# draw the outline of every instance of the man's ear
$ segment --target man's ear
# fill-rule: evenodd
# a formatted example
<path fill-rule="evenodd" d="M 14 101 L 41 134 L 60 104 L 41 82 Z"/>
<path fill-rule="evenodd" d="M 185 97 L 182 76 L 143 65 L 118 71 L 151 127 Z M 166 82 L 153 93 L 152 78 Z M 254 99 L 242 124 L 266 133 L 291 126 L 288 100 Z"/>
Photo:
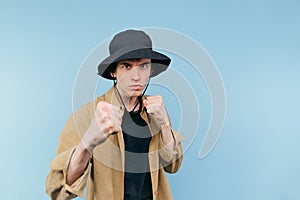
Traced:
<path fill-rule="evenodd" d="M 115 74 L 112 72 L 110 73 L 113 78 L 115 78 Z"/>

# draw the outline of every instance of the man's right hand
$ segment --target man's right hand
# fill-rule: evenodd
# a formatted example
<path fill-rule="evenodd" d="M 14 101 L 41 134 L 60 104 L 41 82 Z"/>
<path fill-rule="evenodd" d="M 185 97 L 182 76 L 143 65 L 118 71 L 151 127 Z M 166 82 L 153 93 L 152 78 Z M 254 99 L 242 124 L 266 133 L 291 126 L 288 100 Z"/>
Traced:
<path fill-rule="evenodd" d="M 87 166 L 89 160 L 94 148 L 98 145 L 104 142 L 113 133 L 121 131 L 121 126 L 123 114 L 123 110 L 119 107 L 110 104 L 103 101 L 101 101 L 97 104 L 94 116 L 90 124 L 81 141 L 77 146 L 73 154 L 69 165 L 66 180 L 67 185 L 72 185 L 83 173 Z"/>
<path fill-rule="evenodd" d="M 90 153 L 92 153 L 93 149 L 98 145 L 102 143 L 112 134 L 121 131 L 121 126 L 123 114 L 123 109 L 114 105 L 108 103 L 103 101 L 101 101 L 97 103 L 97 104 L 94 116 L 89 127 L 83 137 L 83 141 Z"/>

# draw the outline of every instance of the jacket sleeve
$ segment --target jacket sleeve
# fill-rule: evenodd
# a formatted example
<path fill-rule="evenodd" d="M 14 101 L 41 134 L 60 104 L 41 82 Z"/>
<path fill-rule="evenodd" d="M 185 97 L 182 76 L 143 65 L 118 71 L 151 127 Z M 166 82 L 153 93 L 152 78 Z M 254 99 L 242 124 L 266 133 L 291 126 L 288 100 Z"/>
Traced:
<path fill-rule="evenodd" d="M 176 173 L 179 169 L 180 168 L 183 157 L 182 147 L 181 142 L 184 138 L 179 133 L 172 129 L 171 132 L 172 130 L 173 137 L 175 141 L 175 149 L 173 150 L 170 149 L 166 146 L 165 146 L 160 136 L 160 143 L 159 152 L 161 160 L 162 163 L 165 171 L 169 173 Z"/>
<path fill-rule="evenodd" d="M 87 168 L 81 177 L 78 179 L 70 186 L 66 183 L 67 170 L 70 159 L 75 148 L 71 148 L 57 155 L 52 162 L 50 166 L 50 171 L 47 177 L 46 182 L 46 191 L 49 196 L 51 199 L 56 200 L 66 200 L 71 199 L 77 196 L 84 197 L 84 190 L 87 182 L 88 176 L 89 173 L 91 168 L 91 164 L 89 164 Z"/>
<path fill-rule="evenodd" d="M 56 155 L 50 165 L 50 171 L 47 177 L 46 182 L 46 192 L 52 200 L 68 200 L 76 197 L 77 196 L 84 197 L 84 191 L 89 175 L 91 168 L 91 163 L 89 163 L 87 168 L 83 174 L 70 186 L 66 183 L 67 169 L 76 146 L 80 141 L 80 135 L 85 131 L 89 124 L 89 117 L 87 109 L 83 108 L 76 112 L 70 117 L 61 133 L 59 141 Z M 80 122 L 80 124 L 74 122 Z"/>

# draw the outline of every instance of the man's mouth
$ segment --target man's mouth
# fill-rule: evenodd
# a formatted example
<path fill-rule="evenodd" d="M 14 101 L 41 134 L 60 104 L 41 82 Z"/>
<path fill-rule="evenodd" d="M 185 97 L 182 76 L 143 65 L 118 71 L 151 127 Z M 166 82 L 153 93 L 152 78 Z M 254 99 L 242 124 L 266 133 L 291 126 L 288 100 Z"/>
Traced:
<path fill-rule="evenodd" d="M 130 89 L 135 90 L 142 90 L 143 89 L 143 85 L 130 85 L 130 87 L 129 85 Z"/>

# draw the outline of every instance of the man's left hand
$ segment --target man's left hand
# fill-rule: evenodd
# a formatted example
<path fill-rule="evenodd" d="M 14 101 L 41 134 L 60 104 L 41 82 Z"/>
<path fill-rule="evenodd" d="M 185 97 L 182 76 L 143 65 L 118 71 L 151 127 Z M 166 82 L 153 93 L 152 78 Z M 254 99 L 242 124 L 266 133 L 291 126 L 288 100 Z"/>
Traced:
<path fill-rule="evenodd" d="M 161 126 L 162 127 L 169 123 L 169 119 L 168 118 L 166 109 L 164 105 L 163 99 L 161 95 L 156 95 L 154 96 L 149 96 L 143 100 L 143 103 L 147 110 L 147 113 L 151 114 L 157 121 Z"/>

